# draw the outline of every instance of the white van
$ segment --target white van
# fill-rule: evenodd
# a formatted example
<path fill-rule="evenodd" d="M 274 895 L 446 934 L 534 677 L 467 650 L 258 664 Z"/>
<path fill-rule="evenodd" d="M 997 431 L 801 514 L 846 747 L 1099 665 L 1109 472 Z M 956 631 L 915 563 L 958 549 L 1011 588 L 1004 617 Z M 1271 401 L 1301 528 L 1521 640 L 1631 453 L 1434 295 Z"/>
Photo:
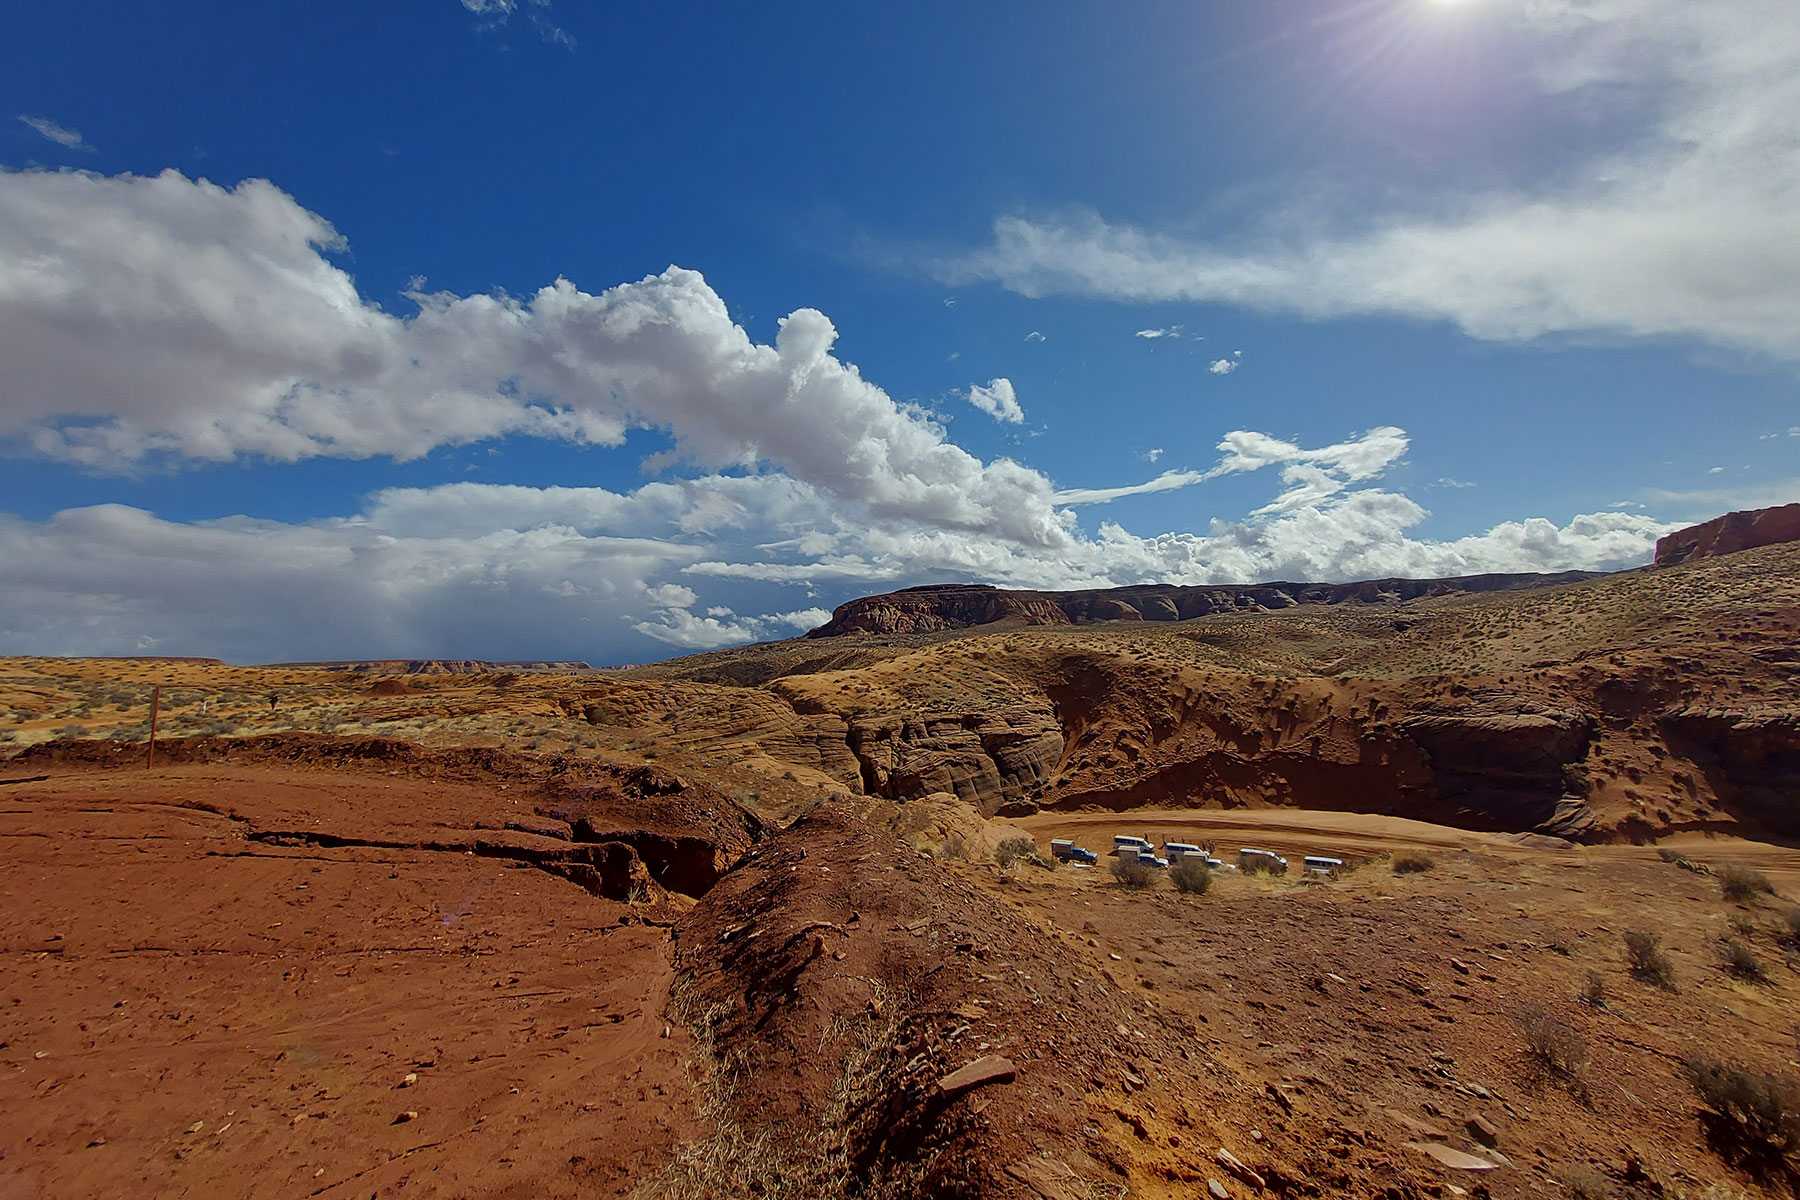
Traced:
<path fill-rule="evenodd" d="M 1289 860 L 1271 851 L 1246 847 L 1240 848 L 1238 866 L 1240 871 L 1248 872 L 1263 871 L 1272 874 L 1286 874 Z"/>

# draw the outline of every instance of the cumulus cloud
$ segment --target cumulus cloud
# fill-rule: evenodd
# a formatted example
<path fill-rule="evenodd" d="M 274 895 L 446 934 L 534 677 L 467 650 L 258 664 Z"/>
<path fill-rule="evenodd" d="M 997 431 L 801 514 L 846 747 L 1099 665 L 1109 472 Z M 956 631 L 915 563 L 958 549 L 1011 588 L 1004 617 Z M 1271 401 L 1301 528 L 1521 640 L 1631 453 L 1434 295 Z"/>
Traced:
<path fill-rule="evenodd" d="M 368 301 L 330 256 L 343 245 L 328 223 L 264 181 L 228 189 L 184 178 L 0 171 L 0 434 L 12 448 L 105 469 L 123 463 L 423 455 L 433 448 L 511 434 L 614 447 L 636 426 L 666 430 L 686 477 L 651 480 L 632 490 L 458 483 L 377 491 L 356 512 L 295 524 L 239 515 L 181 522 L 117 504 L 70 509 L 38 521 L 0 514 L 0 652 L 127 653 L 143 647 L 248 660 L 373 656 L 579 658 L 615 663 L 793 633 L 824 620 L 824 605 L 868 590 L 955 578 L 1031 587 L 1317 579 L 1635 565 L 1667 525 L 1621 512 L 1513 523 L 1450 542 L 1412 537 L 1425 509 L 1376 481 L 1409 450 L 1405 431 L 1386 425 L 1322 447 L 1242 429 L 1224 435 L 1215 464 L 1116 488 L 1059 491 L 1045 474 L 1007 459 L 984 462 L 952 443 L 927 411 L 899 404 L 831 353 L 837 331 L 822 313 L 802 308 L 781 321 L 773 346 L 753 342 L 698 273 L 677 268 L 592 295 L 561 279 L 526 298 L 413 292 L 414 313 L 396 316 Z M 1268 468 L 1280 478 L 1271 500 L 1239 520 L 1145 538 L 1111 522 L 1085 532 L 1074 508 Z M 998 418 L 1018 407 L 1009 381 L 979 387 Z"/>
<path fill-rule="evenodd" d="M 397 656 L 568 658 L 617 663 L 792 634 L 824 622 L 824 608 L 778 598 L 828 589 L 834 603 L 863 592 L 945 579 L 974 579 L 1012 586 L 1066 588 L 1147 582 L 1206 583 L 1625 567 L 1645 562 L 1657 536 L 1673 528 L 1643 515 L 1614 512 L 1577 517 L 1563 526 L 1543 519 L 1504 523 L 1484 533 L 1449 541 L 1417 539 L 1407 532 L 1427 515 L 1412 499 L 1375 487 L 1346 486 L 1338 466 L 1285 461 L 1281 494 L 1244 521 L 1214 521 L 1206 532 L 1140 537 L 1111 522 L 1051 554 L 990 533 L 877 517 L 818 488 L 781 476 L 709 477 L 616 493 L 597 488 L 536 488 L 465 483 L 380 491 L 359 513 L 302 524 L 231 517 L 183 523 L 115 504 L 68 510 L 40 522 L 0 516 L 0 653 L 130 653 L 146 638 L 167 653 L 209 653 L 239 660 Z"/>
<path fill-rule="evenodd" d="M 45 455 L 104 470 L 158 456 L 219 461 L 247 455 L 289 461 L 318 456 L 416 458 L 435 448 L 516 433 L 593 445 L 618 445 L 632 426 L 667 430 L 676 440 L 672 458 L 706 468 L 766 464 L 880 513 L 954 526 L 991 529 L 1051 549 L 1069 538 L 1041 476 L 1009 462 L 981 463 L 920 411 L 905 409 L 830 352 L 838 332 L 822 312 L 802 308 L 783 319 L 774 346 L 753 343 L 699 273 L 678 268 L 595 295 L 560 279 L 527 298 L 414 292 L 415 315 L 396 317 L 362 298 L 350 276 L 327 257 L 344 244 L 331 225 L 264 180 L 227 189 L 170 172 L 152 178 L 34 171 L 0 173 L 0 354 L 10 370 L 0 429 Z"/>
<path fill-rule="evenodd" d="M 1240 365 L 1238 360 L 1225 358 L 1221 358 L 1210 362 L 1209 371 L 1216 375 L 1227 375 L 1233 373 Z"/>
<path fill-rule="evenodd" d="M 993 379 L 986 386 L 978 385 L 971 387 L 968 399 L 973 406 L 1001 423 L 1022 424 L 1026 416 L 1017 400 L 1014 388 L 1009 379 L 1002 377 Z"/>
<path fill-rule="evenodd" d="M 1440 194 L 1408 212 L 1358 204 L 1350 214 L 1296 206 L 1235 235 L 1195 241 L 1086 216 L 1057 218 L 1003 217 L 987 248 L 941 267 L 951 280 L 992 279 L 1026 295 L 1080 294 L 1134 301 L 1222 302 L 1320 317 L 1371 314 L 1449 321 L 1476 338 L 1513 341 L 1560 335 L 1690 339 L 1782 360 L 1800 355 L 1800 156 L 1794 153 L 1800 98 L 1800 7 L 1787 0 L 1697 4 L 1684 0 L 1540 0 L 1508 8 L 1534 53 L 1538 86 L 1570 108 L 1650 120 L 1649 128 L 1546 180 L 1514 188 Z"/>
<path fill-rule="evenodd" d="M 91 150 L 79 132 L 48 118 L 21 114 L 18 120 L 46 139 L 66 148 L 81 150 Z"/>

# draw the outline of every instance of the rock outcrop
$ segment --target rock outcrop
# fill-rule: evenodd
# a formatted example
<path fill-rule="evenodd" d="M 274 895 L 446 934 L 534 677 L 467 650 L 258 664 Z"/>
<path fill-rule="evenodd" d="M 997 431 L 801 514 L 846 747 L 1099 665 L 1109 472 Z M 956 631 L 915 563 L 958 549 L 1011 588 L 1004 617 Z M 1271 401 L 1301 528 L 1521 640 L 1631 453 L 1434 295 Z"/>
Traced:
<path fill-rule="evenodd" d="M 1698 558 L 1713 557 L 1800 539 L 1800 502 L 1782 506 L 1734 512 L 1665 536 L 1656 543 L 1654 562 L 1656 566 L 1672 566 Z"/>
<path fill-rule="evenodd" d="M 831 621 L 806 635 L 815 638 L 860 634 L 929 633 L 1004 622 L 1021 625 L 1065 625 L 1117 620 L 1174 621 L 1228 612 L 1267 612 L 1304 605 L 1394 604 L 1423 597 L 1541 587 L 1595 578 L 1594 572 L 1566 572 L 1555 574 L 1495 574 L 1424 580 L 1391 578 L 1338 584 L 1277 582 L 1251 585 L 1151 585 L 1068 591 L 1020 591 L 973 584 L 927 585 L 850 601 L 835 610 Z"/>

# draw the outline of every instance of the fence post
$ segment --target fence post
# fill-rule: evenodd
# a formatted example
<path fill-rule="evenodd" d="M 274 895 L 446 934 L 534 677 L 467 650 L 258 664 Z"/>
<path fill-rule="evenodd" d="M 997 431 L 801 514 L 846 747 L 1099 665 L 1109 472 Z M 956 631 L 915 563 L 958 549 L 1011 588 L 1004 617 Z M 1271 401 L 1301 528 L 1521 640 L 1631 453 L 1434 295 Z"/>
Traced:
<path fill-rule="evenodd" d="M 154 766 L 154 759 L 160 702 L 161 685 L 155 685 L 153 689 L 146 768 L 151 770 Z"/>

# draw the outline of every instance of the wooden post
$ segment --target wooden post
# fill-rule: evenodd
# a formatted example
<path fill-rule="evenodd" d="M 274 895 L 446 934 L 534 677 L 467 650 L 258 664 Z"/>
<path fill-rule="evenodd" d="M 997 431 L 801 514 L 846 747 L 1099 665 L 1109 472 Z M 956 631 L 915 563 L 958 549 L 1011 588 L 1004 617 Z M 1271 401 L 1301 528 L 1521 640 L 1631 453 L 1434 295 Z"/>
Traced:
<path fill-rule="evenodd" d="M 146 767 L 151 770 L 154 766 L 154 759 L 160 700 L 161 686 L 156 684 L 153 688 L 151 708 L 150 726 Z"/>

